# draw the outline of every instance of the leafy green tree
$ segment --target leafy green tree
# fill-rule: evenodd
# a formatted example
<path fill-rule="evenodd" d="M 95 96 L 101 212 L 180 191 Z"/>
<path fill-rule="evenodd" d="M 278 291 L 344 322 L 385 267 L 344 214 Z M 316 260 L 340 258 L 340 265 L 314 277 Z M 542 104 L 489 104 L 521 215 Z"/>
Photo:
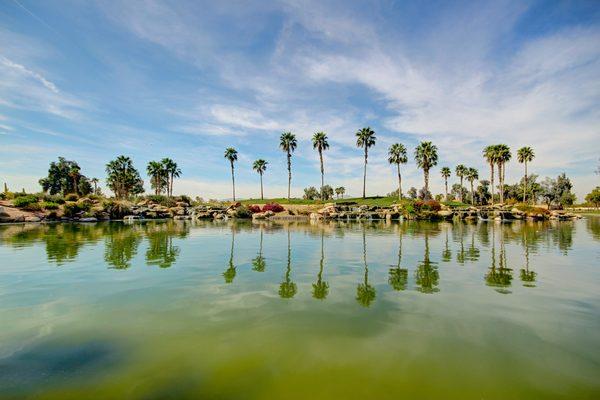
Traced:
<path fill-rule="evenodd" d="M 494 202 L 494 168 L 496 164 L 498 158 L 497 149 L 497 145 L 490 145 L 485 147 L 483 151 L 483 155 L 490 167 L 490 184 L 491 194 L 490 201 L 492 205 Z"/>
<path fill-rule="evenodd" d="M 517 154 L 518 162 L 524 164 L 525 172 L 524 176 L 523 195 L 523 202 L 526 203 L 527 191 L 527 175 L 528 177 L 527 168 L 527 163 L 533 160 L 535 156 L 533 149 L 530 147 L 523 147 L 517 150 Z"/>
<path fill-rule="evenodd" d="M 325 187 L 324 186 L 324 168 L 323 155 L 323 151 L 329 148 L 328 138 L 325 132 L 316 132 L 312 138 L 313 148 L 317 150 L 319 154 L 320 161 L 321 183 L 321 188 Z M 324 200 L 323 196 L 321 199 Z M 322 192 L 323 195 L 323 189 Z"/>
<path fill-rule="evenodd" d="M 286 152 L 288 173 L 288 194 L 287 198 L 290 199 L 292 174 L 291 171 L 291 160 L 292 154 L 295 150 L 297 146 L 297 140 L 295 135 L 291 132 L 284 132 L 280 137 L 280 148 Z"/>
<path fill-rule="evenodd" d="M 366 196 L 366 174 L 367 170 L 368 150 L 369 148 L 374 146 L 376 142 L 376 138 L 375 133 L 370 127 L 366 127 L 361 129 L 362 130 L 357 131 L 355 135 L 357 139 L 356 146 L 364 149 L 364 163 L 363 186 L 363 191 L 362 198 L 364 199 Z"/>
<path fill-rule="evenodd" d="M 469 181 L 471 190 L 471 204 L 475 204 L 474 199 L 475 201 L 474 194 L 474 181 L 479 179 L 478 171 L 474 168 L 471 167 L 467 169 L 465 177 Z"/>
<path fill-rule="evenodd" d="M 345 188 L 342 186 L 335 188 L 335 192 L 338 199 L 341 195 L 342 199 L 345 192 Z"/>
<path fill-rule="evenodd" d="M 332 187 L 330 185 L 326 185 L 322 187 L 321 194 L 321 199 L 324 200 L 329 200 L 333 198 L 334 191 Z"/>
<path fill-rule="evenodd" d="M 415 187 L 411 187 L 408 191 L 408 195 L 410 199 L 414 200 L 417 199 L 418 193 L 417 194 L 417 189 Z"/>
<path fill-rule="evenodd" d="M 402 198 L 402 181 L 400 169 L 400 164 L 406 164 L 408 160 L 407 157 L 407 153 L 406 149 L 404 145 L 399 143 L 395 143 L 389 148 L 388 153 L 388 162 L 391 164 L 396 164 L 397 168 L 398 180 L 398 197 L 400 201 Z"/>
<path fill-rule="evenodd" d="M 321 229 L 321 248 L 320 267 L 316 282 L 312 284 L 312 296 L 316 299 L 322 300 L 326 298 L 328 294 L 329 290 L 329 286 L 328 282 L 322 280 L 324 265 L 324 233 Z"/>
<path fill-rule="evenodd" d="M 564 173 L 559 175 L 556 179 L 546 178 L 541 184 L 541 195 L 549 208 L 554 204 L 562 206 L 570 206 L 576 201 L 575 195 L 571 192 L 572 184 L 569 178 Z"/>
<path fill-rule="evenodd" d="M 480 180 L 477 188 L 475 193 L 476 201 L 477 204 L 484 204 L 488 203 L 491 196 L 489 189 L 490 187 L 490 181 L 486 180 Z"/>
<path fill-rule="evenodd" d="M 59 157 L 57 162 L 51 162 L 49 168 L 47 177 L 40 179 L 39 182 L 44 192 L 48 192 L 52 195 L 61 193 L 63 196 L 69 193 L 83 194 L 79 192 L 79 182 L 82 178 L 86 178 L 80 173 L 80 168 L 77 162 L 67 160 L 63 157 Z"/>
<path fill-rule="evenodd" d="M 238 154 L 237 150 L 231 147 L 230 147 L 225 150 L 224 157 L 225 158 L 230 162 L 232 178 L 232 183 L 233 199 L 234 203 L 236 201 L 235 190 L 235 180 L 234 167 L 234 163 L 238 158 Z"/>
<path fill-rule="evenodd" d="M 457 167 L 456 165 L 455 172 L 456 176 L 459 177 L 460 181 L 460 185 L 462 188 L 463 184 L 463 180 L 468 171 L 468 168 L 465 166 L 461 164 L 460 163 Z M 461 196 L 459 199 L 460 202 L 464 202 L 464 200 Z"/>
<path fill-rule="evenodd" d="M 263 194 L 263 175 L 267 168 L 268 162 L 263 159 L 257 159 L 253 164 L 253 169 L 260 174 L 260 187 L 261 199 L 262 201 L 264 197 Z"/>
<path fill-rule="evenodd" d="M 304 194 L 303 198 L 307 200 L 314 200 L 320 196 L 319 191 L 314 187 L 312 186 L 304 189 Z"/>
<path fill-rule="evenodd" d="M 174 178 L 180 178 L 182 171 L 178 166 L 176 162 L 169 158 L 163 158 L 162 162 L 165 169 L 169 176 L 169 183 L 168 196 L 173 196 L 173 190 Z"/>
<path fill-rule="evenodd" d="M 445 188 L 445 197 L 444 197 L 447 202 L 448 198 L 448 179 L 451 175 L 451 171 L 449 167 L 442 167 L 441 172 L 442 177 L 444 178 Z"/>
<path fill-rule="evenodd" d="M 423 170 L 424 176 L 424 189 L 429 193 L 429 170 L 433 167 L 437 165 L 438 157 L 437 151 L 437 147 L 428 141 L 423 141 L 416 147 L 415 152 L 415 160 L 418 166 Z"/>
<path fill-rule="evenodd" d="M 600 205 L 600 186 L 598 186 L 588 194 L 586 195 L 585 199 L 587 203 L 593 204 L 597 209 Z"/>
<path fill-rule="evenodd" d="M 110 161 L 106 166 L 107 179 L 106 180 L 108 188 L 114 193 L 116 198 L 120 199 L 139 194 L 144 193 L 143 182 L 139 173 L 133 165 L 131 158 L 124 156 L 119 156 L 117 159 Z"/>

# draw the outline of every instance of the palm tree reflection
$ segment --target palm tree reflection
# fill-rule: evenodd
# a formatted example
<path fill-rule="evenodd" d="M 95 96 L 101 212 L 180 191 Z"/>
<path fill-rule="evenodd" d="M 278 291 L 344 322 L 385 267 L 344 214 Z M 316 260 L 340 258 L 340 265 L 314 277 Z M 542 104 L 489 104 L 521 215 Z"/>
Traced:
<path fill-rule="evenodd" d="M 148 225 L 147 234 L 149 245 L 148 249 L 146 252 L 146 261 L 148 265 L 157 265 L 161 268 L 169 268 L 176 260 L 180 252 L 178 247 L 173 245 L 173 236 L 176 232 L 169 225 L 165 224 L 153 225 Z"/>
<path fill-rule="evenodd" d="M 230 256 L 229 260 L 228 267 L 223 274 L 224 279 L 226 284 L 232 283 L 236 275 L 236 268 L 233 261 L 234 252 L 235 238 L 235 229 L 232 224 L 231 231 L 232 235 L 231 236 L 231 245 Z"/>
<path fill-rule="evenodd" d="M 253 270 L 259 272 L 264 272 L 266 267 L 266 263 L 264 257 L 262 256 L 263 246 L 263 227 L 261 224 L 260 229 L 260 237 L 259 252 L 257 256 L 252 260 Z"/>
<path fill-rule="evenodd" d="M 288 224 L 287 231 L 287 239 L 288 243 L 287 252 L 287 265 L 285 277 L 285 281 L 280 283 L 279 294 L 281 298 L 290 298 L 294 297 L 297 292 L 297 287 L 295 283 L 291 281 L 291 243 L 289 226 Z"/>
<path fill-rule="evenodd" d="M 506 288 L 510 287 L 513 278 L 512 273 L 512 269 L 508 268 L 506 262 L 506 253 L 504 245 L 504 238 L 501 232 L 500 245 L 500 253 L 498 262 L 499 268 L 496 268 L 495 233 L 495 226 L 491 224 L 492 234 L 492 249 L 491 253 L 492 257 L 492 264 L 488 272 L 485 277 L 486 283 L 489 286 L 496 287 L 496 291 L 503 294 L 507 294 L 512 293 Z"/>
<path fill-rule="evenodd" d="M 528 287 L 535 287 L 536 275 L 538 274 L 534 271 L 529 271 L 529 246 L 527 241 L 527 237 L 525 235 L 524 239 L 525 257 L 525 268 L 520 270 L 520 278 L 523 283 L 523 286 Z"/>
<path fill-rule="evenodd" d="M 324 265 L 324 232 L 322 229 L 321 234 L 321 250 L 320 267 L 316 282 L 312 284 L 313 291 L 312 292 L 312 296 L 316 299 L 322 300 L 326 298 L 328 294 L 329 290 L 329 286 L 328 282 L 322 280 L 322 277 Z"/>
<path fill-rule="evenodd" d="M 442 261 L 446 262 L 450 262 L 452 258 L 452 253 L 449 247 L 449 237 L 448 232 L 449 228 L 450 227 L 446 226 L 445 233 L 445 245 L 444 250 L 442 254 Z"/>
<path fill-rule="evenodd" d="M 439 285 L 439 273 L 436 264 L 430 260 L 429 241 L 429 234 L 428 230 L 424 230 L 425 244 L 424 260 L 419 264 L 415 273 L 416 281 L 418 286 L 417 290 L 423 293 L 429 294 L 439 292 L 439 288 L 436 287 Z"/>
<path fill-rule="evenodd" d="M 369 307 L 371 303 L 375 300 L 376 295 L 376 291 L 374 287 L 368 283 L 368 268 L 366 256 L 366 239 L 365 226 L 363 225 L 362 235 L 363 237 L 363 261 L 365 270 L 364 277 L 364 282 L 358 285 L 357 290 L 357 294 L 356 299 L 361 305 L 365 307 Z"/>
<path fill-rule="evenodd" d="M 399 234 L 398 262 L 395 268 L 390 268 L 389 273 L 388 281 L 394 290 L 400 291 L 406 289 L 407 282 L 408 278 L 408 269 L 401 268 L 402 248 L 402 232 L 400 229 Z"/>

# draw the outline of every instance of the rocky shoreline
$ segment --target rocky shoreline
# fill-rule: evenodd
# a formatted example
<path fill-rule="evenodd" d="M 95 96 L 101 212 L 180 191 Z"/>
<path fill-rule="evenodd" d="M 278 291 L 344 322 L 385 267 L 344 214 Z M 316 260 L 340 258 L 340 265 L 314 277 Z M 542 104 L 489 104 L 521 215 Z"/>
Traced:
<path fill-rule="evenodd" d="M 83 212 L 67 217 L 59 213 L 37 212 L 28 212 L 3 204 L 0 208 L 0 223 L 39 222 L 91 222 L 115 220 L 123 220 L 127 221 L 161 219 L 186 220 L 212 220 L 245 219 L 259 220 L 352 221 L 384 220 L 388 221 L 401 220 L 428 220 L 432 221 L 453 220 L 516 221 L 520 220 L 539 221 L 547 220 L 566 221 L 578 219 L 580 215 L 560 210 L 548 210 L 540 208 L 520 209 L 514 206 L 500 205 L 462 208 L 450 207 L 437 203 L 418 202 L 395 204 L 388 207 L 361 205 L 352 202 L 340 203 L 331 203 L 319 206 L 315 205 L 302 207 L 282 206 L 276 211 L 262 209 L 257 205 L 247 206 L 237 203 L 229 205 L 198 205 L 194 206 L 182 201 L 176 203 L 172 208 L 148 200 L 144 200 L 136 204 L 121 204 L 120 214 L 113 210 L 97 206 L 93 213 Z"/>

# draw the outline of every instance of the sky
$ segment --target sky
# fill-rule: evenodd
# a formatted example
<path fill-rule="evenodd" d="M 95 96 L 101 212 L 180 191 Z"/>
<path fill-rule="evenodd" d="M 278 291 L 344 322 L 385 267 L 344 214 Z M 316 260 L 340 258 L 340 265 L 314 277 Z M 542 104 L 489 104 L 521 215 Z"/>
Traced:
<path fill-rule="evenodd" d="M 484 145 L 506 142 L 513 150 L 513 161 L 507 165 L 507 182 L 514 182 L 523 175 L 523 166 L 516 161 L 516 149 L 530 145 L 537 155 L 528 170 L 543 177 L 565 172 L 572 179 L 579 201 L 600 182 L 600 176 L 595 174 L 600 155 L 600 2 L 596 1 L 300 1 L 64 1 L 2 0 L 0 4 L 0 180 L 14 190 L 39 191 L 38 179 L 46 175 L 49 163 L 61 156 L 78 162 L 86 176 L 104 179 L 106 163 L 120 154 L 130 156 L 144 177 L 148 161 L 172 157 L 182 169 L 182 177 L 175 182 L 174 193 L 221 199 L 231 197 L 231 171 L 223 150 L 231 146 L 240 151 L 236 169 L 237 197 L 258 197 L 260 177 L 251 169 L 253 160 L 263 158 L 270 163 L 263 179 L 267 197 L 283 197 L 287 190 L 286 156 L 278 147 L 280 133 L 291 130 L 300 140 L 292 162 L 292 195 L 301 196 L 306 186 L 320 186 L 319 159 L 309 140 L 315 131 L 326 131 L 331 146 L 324 155 L 326 184 L 345 187 L 348 195 L 361 195 L 363 154 L 356 146 L 355 131 L 369 125 L 377 134 L 377 143 L 369 152 L 367 195 L 385 194 L 397 188 L 395 169 L 387 163 L 387 150 L 392 143 L 403 143 L 409 150 L 409 163 L 402 166 L 404 190 L 423 187 L 423 176 L 414 163 L 414 148 L 421 140 L 430 140 L 438 147 L 439 163 L 430 173 L 433 193 L 443 193 L 440 167 L 461 164 L 477 168 L 481 179 L 489 179 L 489 169 L 481 156 Z"/>

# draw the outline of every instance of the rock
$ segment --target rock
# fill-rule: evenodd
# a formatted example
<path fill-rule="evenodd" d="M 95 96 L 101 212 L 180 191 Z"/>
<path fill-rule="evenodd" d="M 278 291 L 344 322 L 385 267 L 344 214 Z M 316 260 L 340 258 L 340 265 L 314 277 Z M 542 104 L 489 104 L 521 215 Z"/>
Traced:
<path fill-rule="evenodd" d="M 441 210 L 437 212 L 437 215 L 443 218 L 449 218 L 453 216 L 453 212 L 447 209 L 445 210 Z"/>
<path fill-rule="evenodd" d="M 190 206 L 189 205 L 187 202 L 179 201 L 177 203 L 176 201 L 176 206 L 179 207 L 185 208 Z"/>
<path fill-rule="evenodd" d="M 264 213 L 267 218 L 275 215 L 275 212 L 271 211 L 272 210 L 268 210 L 264 212 Z"/>
<path fill-rule="evenodd" d="M 24 222 L 39 222 L 42 220 L 39 217 L 35 216 L 27 216 L 25 217 L 24 218 Z"/>
<path fill-rule="evenodd" d="M 98 220 L 97 218 L 93 217 L 84 217 L 79 219 L 79 222 L 97 222 Z"/>
<path fill-rule="evenodd" d="M 266 217 L 265 213 L 261 212 L 256 213 L 252 214 L 252 219 L 260 220 L 265 219 L 266 219 Z"/>
<path fill-rule="evenodd" d="M 309 214 L 309 218 L 312 220 L 319 220 L 323 218 L 323 215 L 314 212 Z"/>
<path fill-rule="evenodd" d="M 223 213 L 218 213 L 214 215 L 214 219 L 219 219 L 217 220 L 225 219 L 228 217 Z"/>
<path fill-rule="evenodd" d="M 0 223 L 8 223 L 15 222 L 13 218 L 9 216 L 4 216 L 0 215 Z"/>

